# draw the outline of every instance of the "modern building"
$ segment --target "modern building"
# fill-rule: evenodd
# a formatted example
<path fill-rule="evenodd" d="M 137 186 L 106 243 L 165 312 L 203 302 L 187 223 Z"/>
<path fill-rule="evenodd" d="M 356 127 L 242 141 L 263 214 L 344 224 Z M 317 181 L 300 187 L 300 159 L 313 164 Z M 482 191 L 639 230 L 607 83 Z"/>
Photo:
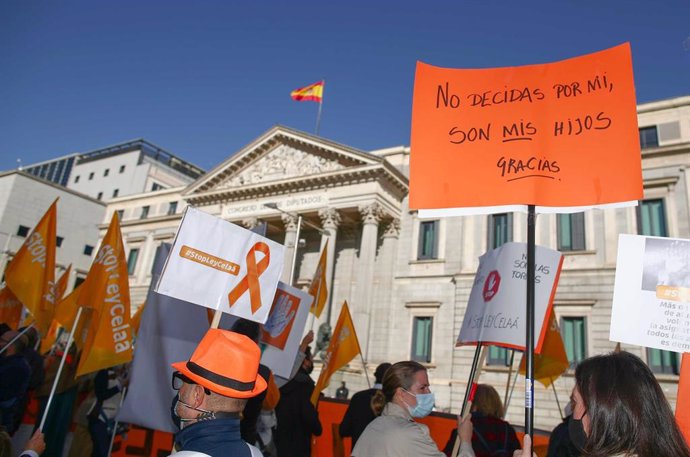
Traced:
<path fill-rule="evenodd" d="M 138 139 L 84 153 L 77 153 L 24 167 L 25 172 L 83 193 L 99 200 L 107 200 L 114 198 L 189 184 L 204 174 L 203 170 L 155 145 L 142 139 Z"/>
<path fill-rule="evenodd" d="M 0 172 L 0 245 L 2 249 L 0 260 L 0 274 L 3 279 L 6 266 L 56 198 L 59 198 L 57 205 L 56 264 L 58 277 L 72 264 L 72 276 L 69 280 L 67 290 L 71 289 L 85 278 L 91 265 L 91 261 L 99 242 L 99 225 L 103 220 L 106 208 L 105 203 L 79 193 L 54 183 L 20 171 Z"/>
<path fill-rule="evenodd" d="M 186 204 L 249 228 L 263 221 L 268 223 L 267 236 L 288 246 L 283 281 L 289 281 L 294 249 L 297 249 L 294 284 L 305 287 L 313 275 L 321 248 L 329 242 L 327 275 L 331 292 L 329 305 L 319 322 L 334 325 L 344 300 L 348 300 L 370 375 L 379 362 L 415 359 L 427 366 L 439 409 L 458 412 L 464 396 L 474 349 L 454 347 L 481 254 L 508 241 L 526 241 L 526 215 L 520 213 L 421 220 L 408 206 L 409 148 L 403 146 L 366 152 L 281 126 L 272 128 L 205 175 L 190 184 L 154 193 L 146 193 L 110 199 L 101 232 L 114 211 L 122 211 L 122 232 L 128 247 L 133 303 L 142 302 L 150 281 L 153 257 L 157 244 L 172 240 Z M 539 215 L 537 221 L 537 243 L 564 252 L 565 258 L 555 301 L 555 312 L 560 324 L 568 356 L 573 366 L 586 357 L 613 350 L 616 345 L 608 340 L 619 233 L 627 233 L 690 238 L 690 96 L 644 104 L 638 107 L 645 197 L 636 208 L 593 210 L 567 215 Z M 559 409 L 566 405 L 574 382 L 572 369 L 554 383 L 555 391 L 536 385 L 535 427 L 550 429 L 560 421 Z M 652 367 L 672 405 L 677 397 L 678 355 L 624 344 L 623 348 L 639 355 Z M 508 373 L 516 371 L 520 358 L 501 348 L 491 348 L 481 379 L 503 392 L 508 389 Z M 342 378 L 353 392 L 366 386 L 361 361 L 355 360 L 333 377 L 326 394 L 333 395 Z M 519 381 L 508 410 L 508 418 L 518 424 L 524 423 L 523 383 Z M 301 227 L 300 240 L 296 240 L 297 214 L 310 223 Z"/>

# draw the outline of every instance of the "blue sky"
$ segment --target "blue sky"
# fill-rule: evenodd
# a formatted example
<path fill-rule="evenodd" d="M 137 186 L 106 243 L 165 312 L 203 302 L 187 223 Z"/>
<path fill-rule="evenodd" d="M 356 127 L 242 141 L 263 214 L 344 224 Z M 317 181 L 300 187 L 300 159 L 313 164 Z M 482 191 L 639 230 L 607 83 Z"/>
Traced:
<path fill-rule="evenodd" d="M 5 0 L 0 3 L 0 170 L 15 168 L 19 157 L 24 165 L 74 152 L 85 152 L 140 137 L 209 170 L 277 123 L 313 133 L 318 105 L 312 102 L 295 102 L 288 97 L 291 90 L 326 78 L 321 133 L 326 138 L 365 150 L 409 144 L 410 118 L 415 63 L 418 59 L 440 67 L 481 68 L 549 62 L 599 50 L 627 41 L 631 41 L 638 103 L 690 94 L 690 2 L 686 0 L 644 1 L 629 0 L 585 1 L 373 1 L 323 2 L 131 0 Z"/>

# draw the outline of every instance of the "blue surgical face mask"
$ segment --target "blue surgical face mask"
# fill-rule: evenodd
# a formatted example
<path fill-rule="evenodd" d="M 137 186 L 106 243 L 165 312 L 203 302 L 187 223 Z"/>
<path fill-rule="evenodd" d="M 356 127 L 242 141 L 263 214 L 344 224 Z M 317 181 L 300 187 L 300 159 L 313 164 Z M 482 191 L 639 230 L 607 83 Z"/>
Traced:
<path fill-rule="evenodd" d="M 435 397 L 433 393 L 414 394 L 404 389 L 403 390 L 416 398 L 416 407 L 411 407 L 406 403 L 409 412 L 412 417 L 420 418 L 425 417 L 429 415 L 433 409 L 435 404 Z"/>

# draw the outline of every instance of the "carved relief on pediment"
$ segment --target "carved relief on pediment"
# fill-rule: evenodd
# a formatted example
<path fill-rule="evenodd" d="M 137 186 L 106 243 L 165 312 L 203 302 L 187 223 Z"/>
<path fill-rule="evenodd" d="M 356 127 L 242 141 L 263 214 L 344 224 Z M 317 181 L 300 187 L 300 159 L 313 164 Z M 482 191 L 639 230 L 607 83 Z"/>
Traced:
<path fill-rule="evenodd" d="M 318 174 L 342 169 L 346 167 L 332 159 L 316 155 L 285 145 L 281 145 L 260 159 L 256 163 L 252 164 L 220 185 L 221 188 L 239 187 L 244 185 L 260 183 Z"/>

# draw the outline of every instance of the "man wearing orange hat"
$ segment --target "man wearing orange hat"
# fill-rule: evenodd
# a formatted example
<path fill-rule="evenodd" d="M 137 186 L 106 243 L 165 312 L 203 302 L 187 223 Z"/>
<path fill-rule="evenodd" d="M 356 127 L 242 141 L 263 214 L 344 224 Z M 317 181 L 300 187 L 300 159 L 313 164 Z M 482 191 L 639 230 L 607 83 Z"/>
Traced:
<path fill-rule="evenodd" d="M 243 441 L 240 434 L 240 416 L 248 399 L 258 395 L 266 389 L 267 383 L 258 373 L 259 362 L 261 354 L 257 345 L 246 336 L 220 329 L 210 329 L 201 341 L 188 361 L 175 362 L 171 365 L 175 370 L 172 377 L 173 388 L 179 391 L 179 399 L 174 409 L 176 415 L 180 417 L 181 431 L 175 435 L 175 447 L 182 452 L 175 453 L 175 457 L 198 456 L 223 457 L 227 456 L 240 457 L 261 457 L 261 453 L 254 447 Z"/>

